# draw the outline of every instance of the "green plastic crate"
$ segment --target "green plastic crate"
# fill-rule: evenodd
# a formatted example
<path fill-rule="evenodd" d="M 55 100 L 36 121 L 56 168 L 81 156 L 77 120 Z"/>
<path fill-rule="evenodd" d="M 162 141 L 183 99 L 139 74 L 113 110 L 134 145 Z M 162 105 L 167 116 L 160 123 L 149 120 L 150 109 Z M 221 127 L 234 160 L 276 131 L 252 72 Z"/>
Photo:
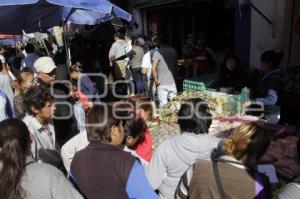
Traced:
<path fill-rule="evenodd" d="M 183 91 L 201 91 L 205 90 L 209 88 L 213 88 L 216 86 L 218 79 L 218 75 L 216 74 L 207 74 L 209 75 L 205 75 L 198 77 L 184 80 L 183 83 Z"/>
<path fill-rule="evenodd" d="M 206 89 L 205 85 L 201 82 L 197 82 L 189 80 L 184 80 L 183 85 L 183 91 L 202 91 Z"/>

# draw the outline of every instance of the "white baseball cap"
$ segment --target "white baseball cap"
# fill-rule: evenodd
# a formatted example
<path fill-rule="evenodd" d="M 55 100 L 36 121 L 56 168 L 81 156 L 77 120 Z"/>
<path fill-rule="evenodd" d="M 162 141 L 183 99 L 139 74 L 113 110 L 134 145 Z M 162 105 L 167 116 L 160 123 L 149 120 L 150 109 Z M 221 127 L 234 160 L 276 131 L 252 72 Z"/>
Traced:
<path fill-rule="evenodd" d="M 57 67 L 54 62 L 52 58 L 47 56 L 43 56 L 45 57 L 41 57 L 36 60 L 34 64 L 34 67 L 37 72 L 49 73 L 53 71 L 53 70 L 57 68 Z"/>

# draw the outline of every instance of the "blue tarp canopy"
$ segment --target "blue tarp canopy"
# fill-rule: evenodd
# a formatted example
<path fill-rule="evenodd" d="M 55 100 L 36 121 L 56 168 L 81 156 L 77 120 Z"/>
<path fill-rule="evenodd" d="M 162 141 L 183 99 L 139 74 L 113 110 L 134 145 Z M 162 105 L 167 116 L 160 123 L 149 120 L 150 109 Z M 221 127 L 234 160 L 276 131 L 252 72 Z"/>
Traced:
<path fill-rule="evenodd" d="M 0 39 L 0 44 L 5 45 L 11 45 L 16 43 L 20 41 L 22 41 L 22 39 L 20 38 L 16 39 Z"/>
<path fill-rule="evenodd" d="M 22 34 L 22 29 L 26 32 L 32 32 L 43 31 L 54 26 L 59 25 L 66 19 L 72 23 L 79 24 L 84 24 L 91 25 L 112 19 L 114 17 L 119 17 L 128 21 L 131 21 L 131 15 L 117 6 L 106 0 L 0 0 L 0 34 Z"/>

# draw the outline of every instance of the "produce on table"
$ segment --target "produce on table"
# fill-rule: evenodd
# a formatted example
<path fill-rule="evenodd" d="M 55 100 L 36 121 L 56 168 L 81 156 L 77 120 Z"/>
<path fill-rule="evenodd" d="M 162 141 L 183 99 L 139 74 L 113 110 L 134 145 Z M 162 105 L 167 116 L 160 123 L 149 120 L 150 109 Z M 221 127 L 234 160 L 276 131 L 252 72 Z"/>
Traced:
<path fill-rule="evenodd" d="M 214 118 L 211 125 L 209 130 L 209 134 L 220 138 L 224 138 L 228 137 L 231 133 L 233 129 L 241 125 L 251 122 L 258 122 L 259 120 L 260 119 L 254 116 L 233 116 L 231 117 L 222 117 Z"/>
<path fill-rule="evenodd" d="M 274 165 L 276 169 L 276 172 L 281 176 L 287 179 L 293 179 L 296 177 L 300 176 L 300 169 L 299 158 L 297 152 L 297 142 L 299 138 L 295 136 L 289 136 L 287 137 L 272 141 L 266 153 L 261 159 L 262 162 L 269 163 Z"/>
<path fill-rule="evenodd" d="M 218 92 L 211 91 L 205 90 L 206 91 L 201 91 L 185 92 L 180 95 L 176 97 L 162 108 L 159 110 L 160 116 L 160 120 L 169 123 L 176 123 L 177 119 L 177 114 L 180 109 L 182 103 L 187 100 L 190 99 L 196 98 L 200 98 L 206 101 L 211 109 L 213 117 L 226 116 L 231 116 L 242 113 L 241 112 L 241 103 L 237 103 L 238 97 L 237 95 L 236 99 L 234 96 Z"/>
<path fill-rule="evenodd" d="M 180 129 L 178 124 L 172 124 L 164 122 L 159 122 L 159 124 L 154 125 L 148 124 L 149 127 L 151 131 L 152 137 L 152 147 L 154 151 L 156 147 L 164 141 L 168 139 L 170 137 L 175 135 L 180 134 Z"/>
<path fill-rule="evenodd" d="M 161 143 L 168 138 L 181 132 L 177 123 L 177 114 L 182 103 L 187 100 L 193 98 L 201 98 L 207 102 L 212 111 L 213 119 L 212 124 L 209 130 L 209 134 L 222 138 L 228 137 L 234 128 L 243 124 L 254 121 L 262 121 L 258 118 L 253 116 L 243 116 L 241 109 L 241 105 L 243 101 L 247 100 L 247 95 L 226 95 L 226 94 L 209 91 L 201 91 L 197 92 L 185 92 L 175 98 L 164 107 L 160 109 L 160 121 L 158 125 L 152 125 L 151 127 L 153 139 L 153 150 Z M 300 164 L 297 152 L 297 142 L 299 138 L 294 136 L 290 136 L 278 139 L 271 142 L 266 154 L 261 158 L 261 162 L 274 165 L 278 174 L 286 179 L 292 179 L 300 175 Z"/>

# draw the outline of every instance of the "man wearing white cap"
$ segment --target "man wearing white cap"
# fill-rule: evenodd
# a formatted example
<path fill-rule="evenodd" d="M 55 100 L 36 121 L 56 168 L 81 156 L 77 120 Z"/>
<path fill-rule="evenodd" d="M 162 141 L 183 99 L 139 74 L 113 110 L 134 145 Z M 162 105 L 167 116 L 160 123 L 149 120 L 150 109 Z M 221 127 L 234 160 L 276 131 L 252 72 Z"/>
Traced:
<path fill-rule="evenodd" d="M 65 142 L 72 131 L 71 127 L 73 122 L 72 117 L 73 110 L 70 110 L 72 106 L 70 102 L 68 101 L 68 97 L 70 90 L 65 84 L 61 83 L 56 83 L 51 86 L 51 83 L 56 80 L 56 71 L 57 67 L 51 57 L 41 57 L 34 62 L 34 67 L 37 73 L 39 86 L 50 89 L 54 89 L 51 92 L 57 104 L 56 106 L 55 117 L 53 120 L 54 125 L 58 144 L 61 145 Z"/>
<path fill-rule="evenodd" d="M 34 67 L 38 75 L 39 81 L 39 83 L 49 85 L 55 80 L 56 74 L 56 68 L 57 68 L 52 58 L 50 57 L 42 57 L 38 59 L 37 59 L 34 64 Z"/>

